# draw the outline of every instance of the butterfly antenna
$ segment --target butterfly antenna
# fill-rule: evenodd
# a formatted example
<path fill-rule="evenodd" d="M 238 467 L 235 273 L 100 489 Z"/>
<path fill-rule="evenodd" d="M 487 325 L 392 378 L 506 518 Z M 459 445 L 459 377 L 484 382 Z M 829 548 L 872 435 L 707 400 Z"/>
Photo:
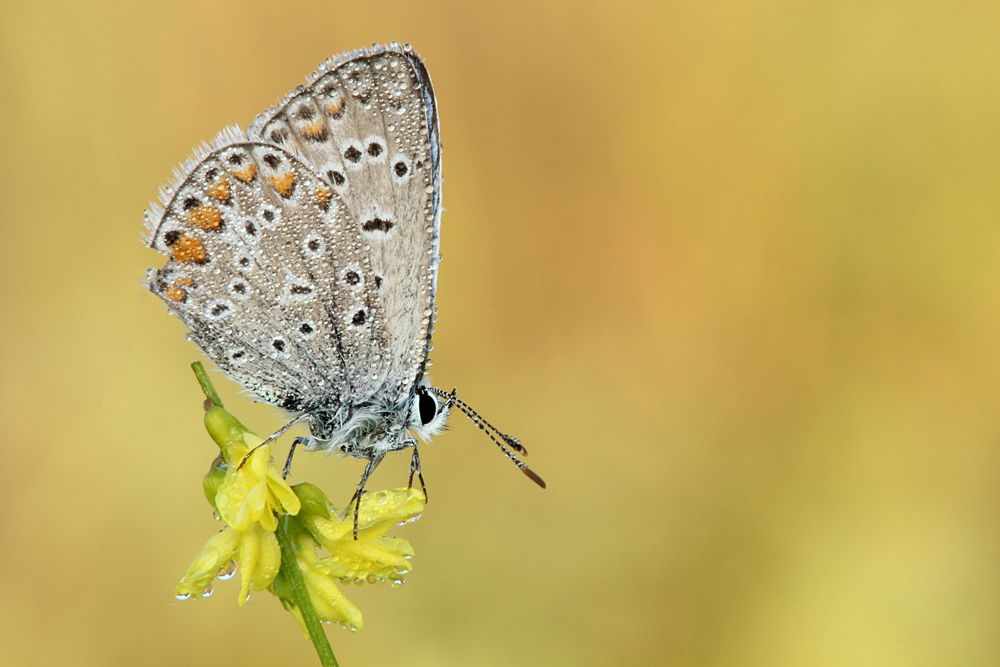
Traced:
<path fill-rule="evenodd" d="M 457 397 L 455 389 L 448 393 L 438 389 L 432 389 L 436 394 L 447 398 L 445 405 L 449 406 L 453 404 L 457 405 L 461 411 L 483 430 L 488 429 L 505 442 L 508 446 L 516 451 L 523 456 L 527 456 L 528 452 L 519 439 L 504 433 L 490 423 L 469 405 Z"/>
<path fill-rule="evenodd" d="M 529 478 L 541 487 L 546 488 L 546 482 L 533 471 L 510 450 L 512 449 L 523 455 L 527 455 L 527 451 L 518 439 L 504 433 L 490 423 L 469 405 L 457 397 L 454 388 L 451 393 L 435 388 L 427 388 L 433 393 L 446 399 L 445 405 L 453 404 L 487 435 L 500 449 L 511 462 L 516 466 Z"/>

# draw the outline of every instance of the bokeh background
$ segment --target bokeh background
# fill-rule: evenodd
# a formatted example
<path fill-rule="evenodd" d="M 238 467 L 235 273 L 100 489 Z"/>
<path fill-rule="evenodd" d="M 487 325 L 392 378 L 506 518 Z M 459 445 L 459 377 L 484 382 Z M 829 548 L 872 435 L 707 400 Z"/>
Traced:
<path fill-rule="evenodd" d="M 416 545 L 415 570 L 403 588 L 349 587 L 367 622 L 360 634 L 329 629 L 338 657 L 347 665 L 1000 665 L 1000 358 L 1000 41 L 1000 8 L 993 2 L 357 2 L 7 2 L 0 3 L 0 303 L 0 440 L 0 662 L 11 665 L 315 664 L 293 620 L 265 593 L 236 608 L 237 583 L 220 584 L 211 600 L 176 603 L 171 588 L 215 525 L 200 492 L 200 479 L 215 451 L 201 428 L 200 394 L 187 364 L 201 357 L 140 281 L 146 267 L 162 260 L 139 242 L 143 208 L 191 148 L 230 122 L 245 125 L 331 53 L 391 39 L 412 42 L 426 60 L 438 93 L 444 145 L 445 205 L 435 377 L 525 442 L 550 489 L 537 490 L 461 417 L 423 453 L 432 500 L 422 521 L 399 532 Z M 338 502 L 348 498 L 363 462 L 302 455 L 294 476 L 321 484 Z M 263 434 L 283 423 L 275 409 L 252 404 L 218 374 L 226 404 Z M 400 455 L 379 469 L 372 488 L 399 486 L 409 459 Z"/>

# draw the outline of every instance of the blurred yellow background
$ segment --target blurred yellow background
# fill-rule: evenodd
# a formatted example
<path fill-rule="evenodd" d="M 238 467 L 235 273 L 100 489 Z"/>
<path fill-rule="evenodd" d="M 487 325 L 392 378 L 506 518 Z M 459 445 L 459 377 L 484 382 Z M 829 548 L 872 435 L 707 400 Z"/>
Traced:
<path fill-rule="evenodd" d="M 171 589 L 215 525 L 199 481 L 216 450 L 201 428 L 200 393 L 187 364 L 202 357 L 141 281 L 145 268 L 163 261 L 140 243 L 142 210 L 192 147 L 233 122 L 244 126 L 330 54 L 380 41 L 410 41 L 425 59 L 438 93 L 444 146 L 445 206 L 434 377 L 526 443 L 547 492 L 526 480 L 461 416 L 422 453 L 431 499 L 423 520 L 399 532 L 416 546 L 415 570 L 403 588 L 351 586 L 346 592 L 366 614 L 363 632 L 328 631 L 342 665 L 436 665 L 1000 665 L 1000 365 L 997 335 L 1000 324 L 1000 7 L 991 2 L 579 2 L 42 3 L 0 3 L 0 210 L 2 501 L 0 505 L 0 663 L 14 665 L 316 664 L 293 619 L 266 593 L 236 608 L 237 583 L 220 584 L 211 600 L 174 602 Z M 319 483 L 340 503 L 348 498 L 364 462 L 300 456 L 293 476 Z M 228 379 L 215 375 L 228 407 L 263 434 L 283 423 L 276 409 L 250 403 Z M 403 485 L 409 456 L 397 455 L 379 469 L 371 489 Z"/>

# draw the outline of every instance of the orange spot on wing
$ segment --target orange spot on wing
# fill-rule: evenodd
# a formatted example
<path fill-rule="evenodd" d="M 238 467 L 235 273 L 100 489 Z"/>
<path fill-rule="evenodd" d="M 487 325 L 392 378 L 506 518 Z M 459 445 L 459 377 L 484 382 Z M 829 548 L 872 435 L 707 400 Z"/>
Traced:
<path fill-rule="evenodd" d="M 301 130 L 304 136 L 311 139 L 321 139 L 327 132 L 325 124 L 321 121 L 303 126 Z"/>
<path fill-rule="evenodd" d="M 224 177 L 220 177 L 213 185 L 208 188 L 208 194 L 224 203 L 228 203 L 231 198 L 231 185 L 228 179 Z"/>
<path fill-rule="evenodd" d="M 206 230 L 218 229 L 221 225 L 222 220 L 220 211 L 216 207 L 209 205 L 203 205 L 192 208 L 188 212 L 188 222 L 196 226 Z"/>
<path fill-rule="evenodd" d="M 343 100 L 339 100 L 341 101 L 334 102 L 327 105 L 326 108 L 327 113 L 331 116 L 336 116 L 340 113 L 343 108 L 344 104 Z"/>
<path fill-rule="evenodd" d="M 254 179 L 257 170 L 255 164 L 251 164 L 241 171 L 232 171 L 233 176 L 245 183 L 248 183 Z"/>
<path fill-rule="evenodd" d="M 187 297 L 187 292 L 183 288 L 178 286 L 176 284 L 165 288 L 164 295 L 166 299 L 172 302 L 184 302 Z"/>
<path fill-rule="evenodd" d="M 332 195 L 331 191 L 327 188 L 323 187 L 318 187 L 313 192 L 313 196 L 320 209 L 324 212 L 328 212 L 330 207 L 330 202 Z"/>
<path fill-rule="evenodd" d="M 194 280 L 189 277 L 183 276 L 175 279 L 175 284 L 186 286 L 191 286 L 194 284 Z"/>
<path fill-rule="evenodd" d="M 171 247 L 171 253 L 174 259 L 180 262 L 186 262 L 203 263 L 207 261 L 207 255 L 204 246 L 201 241 L 194 237 L 187 235 L 182 235 Z"/>
<path fill-rule="evenodd" d="M 274 188 L 277 190 L 282 197 L 287 198 L 291 196 L 296 180 L 295 173 L 290 171 L 280 176 L 273 176 L 269 179 Z"/>

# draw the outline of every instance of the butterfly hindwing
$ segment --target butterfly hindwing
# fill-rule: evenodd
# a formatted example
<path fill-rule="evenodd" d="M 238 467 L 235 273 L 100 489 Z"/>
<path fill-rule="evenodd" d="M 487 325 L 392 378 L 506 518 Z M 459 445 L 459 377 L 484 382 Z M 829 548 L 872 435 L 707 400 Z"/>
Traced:
<path fill-rule="evenodd" d="M 354 399 L 358 387 L 367 385 L 373 374 L 384 373 L 377 351 L 386 338 L 372 265 L 358 226 L 341 197 L 296 157 L 281 147 L 247 140 L 237 131 L 228 130 L 197 160 L 189 163 L 161 210 L 155 210 L 149 244 L 170 257 L 162 269 L 150 271 L 150 288 L 190 327 L 190 336 L 224 371 L 266 401 L 291 409 L 329 408 Z"/>

